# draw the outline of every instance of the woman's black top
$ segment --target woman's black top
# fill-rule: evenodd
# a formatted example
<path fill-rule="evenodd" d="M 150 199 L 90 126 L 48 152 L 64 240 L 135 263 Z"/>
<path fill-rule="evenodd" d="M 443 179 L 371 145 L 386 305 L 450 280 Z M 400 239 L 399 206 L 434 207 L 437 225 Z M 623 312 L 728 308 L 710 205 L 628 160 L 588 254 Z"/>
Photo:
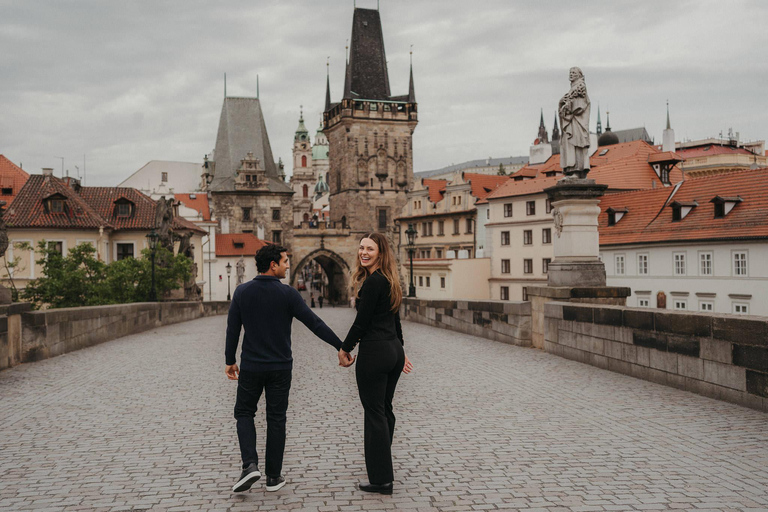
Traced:
<path fill-rule="evenodd" d="M 398 339 L 403 344 L 403 338 L 399 312 L 392 312 L 390 298 L 390 285 L 388 279 L 377 269 L 376 271 L 367 277 L 360 289 L 355 304 L 357 314 L 354 322 L 342 345 L 342 349 L 347 352 L 351 352 L 358 342 L 391 339 Z"/>

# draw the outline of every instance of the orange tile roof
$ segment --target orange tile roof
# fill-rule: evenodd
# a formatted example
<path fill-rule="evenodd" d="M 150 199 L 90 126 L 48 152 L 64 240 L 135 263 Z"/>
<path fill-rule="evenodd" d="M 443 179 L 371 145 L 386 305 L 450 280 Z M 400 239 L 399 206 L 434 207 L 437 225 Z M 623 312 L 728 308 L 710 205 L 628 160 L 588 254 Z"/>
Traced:
<path fill-rule="evenodd" d="M 462 173 L 463 180 L 470 183 L 471 187 L 471 195 L 478 199 L 483 199 L 490 193 L 511 178 L 509 176 L 491 175 L 472 173 Z"/>
<path fill-rule="evenodd" d="M 690 179 L 683 182 L 677 190 L 670 188 L 629 192 L 606 195 L 600 203 L 601 211 L 599 219 L 600 244 L 605 246 L 642 243 L 656 243 L 682 241 L 768 238 L 768 168 L 738 171 L 726 174 Z M 714 218 L 714 206 L 710 201 L 717 196 L 728 198 L 740 197 L 743 201 L 739 203 L 723 218 Z M 698 205 L 679 221 L 673 221 L 671 202 L 689 204 L 695 201 Z M 627 208 L 628 212 L 613 226 L 608 226 L 608 217 L 606 210 L 611 207 L 615 209 Z"/>
<path fill-rule="evenodd" d="M 253 256 L 263 247 L 270 243 L 257 237 L 253 233 L 239 233 L 235 234 L 220 234 L 216 235 L 216 242 L 215 253 L 217 257 L 236 256 Z"/>
<path fill-rule="evenodd" d="M 445 192 L 447 185 L 447 180 L 431 179 L 424 178 L 422 181 L 422 185 L 428 189 L 429 201 L 433 203 L 437 203 L 441 201 Z"/>
<path fill-rule="evenodd" d="M 600 184 L 608 185 L 610 190 L 617 191 L 648 189 L 653 187 L 664 188 L 661 182 L 649 162 L 650 156 L 661 154 L 659 150 L 643 141 L 639 140 L 602 147 L 590 158 L 591 170 L 587 176 Z M 544 163 L 526 166 L 513 176 L 513 178 L 522 171 L 532 169 L 537 171 L 536 178 L 520 180 L 513 180 L 504 184 L 485 198 L 492 199 L 537 193 L 555 184 L 560 176 L 545 177 L 544 172 L 561 171 L 560 162 L 560 155 L 553 155 Z M 670 183 L 676 183 L 683 180 L 683 172 L 675 166 L 670 173 Z"/>
<path fill-rule="evenodd" d="M 709 144 L 709 145 L 687 148 L 681 148 L 676 150 L 676 153 L 680 156 L 685 159 L 707 156 L 711 156 L 723 154 L 741 154 L 752 155 L 753 153 L 742 147 L 737 148 L 730 146 L 725 146 L 717 144 Z"/>
<path fill-rule="evenodd" d="M 0 153 L 0 200 L 7 202 L 6 207 L 11 203 L 29 178 L 29 174 L 27 173 Z M 11 194 L 5 194 L 1 192 L 7 189 L 11 189 Z"/>
<path fill-rule="evenodd" d="M 175 199 L 187 207 L 195 210 L 202 215 L 202 221 L 211 221 L 210 208 L 207 194 L 203 193 L 198 193 L 196 194 L 174 194 Z M 192 196 L 196 196 L 193 199 Z"/>

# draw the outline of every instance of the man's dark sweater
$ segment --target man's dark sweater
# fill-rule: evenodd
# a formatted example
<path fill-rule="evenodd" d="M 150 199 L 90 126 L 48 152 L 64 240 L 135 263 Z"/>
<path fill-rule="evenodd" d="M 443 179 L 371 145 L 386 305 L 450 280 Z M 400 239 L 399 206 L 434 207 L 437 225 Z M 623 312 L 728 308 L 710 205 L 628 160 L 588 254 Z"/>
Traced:
<path fill-rule="evenodd" d="M 307 306 L 298 291 L 280 282 L 277 277 L 261 275 L 237 287 L 233 295 L 228 316 L 225 356 L 227 365 L 236 364 L 236 353 L 242 325 L 245 330 L 241 355 L 240 370 L 251 371 L 261 371 L 284 370 L 292 368 L 291 333 L 292 318 L 296 318 L 306 325 L 314 334 L 338 350 L 342 343 L 332 330 Z"/>

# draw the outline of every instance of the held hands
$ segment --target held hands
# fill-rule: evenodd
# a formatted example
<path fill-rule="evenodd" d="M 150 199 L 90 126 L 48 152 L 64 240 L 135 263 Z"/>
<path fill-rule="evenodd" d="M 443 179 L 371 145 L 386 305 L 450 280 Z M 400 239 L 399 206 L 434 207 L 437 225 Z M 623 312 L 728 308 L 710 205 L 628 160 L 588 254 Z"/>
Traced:
<path fill-rule="evenodd" d="M 405 363 L 403 369 L 403 373 L 408 374 L 413 370 L 413 366 L 406 354 L 405 359 Z"/>
<path fill-rule="evenodd" d="M 225 373 L 228 379 L 231 380 L 238 380 L 239 374 L 239 369 L 236 363 L 232 365 L 227 365 L 225 368 Z"/>
<path fill-rule="evenodd" d="M 351 366 L 354 362 L 357 356 L 352 356 L 350 353 L 346 352 L 341 348 L 338 353 L 339 365 L 345 368 Z"/>

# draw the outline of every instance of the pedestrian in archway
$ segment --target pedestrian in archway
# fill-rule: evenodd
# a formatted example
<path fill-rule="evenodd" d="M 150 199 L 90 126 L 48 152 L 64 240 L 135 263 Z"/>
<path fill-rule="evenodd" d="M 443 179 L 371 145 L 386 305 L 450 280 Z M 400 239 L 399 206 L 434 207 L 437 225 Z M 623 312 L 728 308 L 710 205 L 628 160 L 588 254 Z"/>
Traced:
<path fill-rule="evenodd" d="M 321 293 L 318 298 L 319 308 L 322 309 L 323 307 L 324 297 L 322 293 Z"/>
<path fill-rule="evenodd" d="M 404 351 L 404 342 L 399 313 L 402 294 L 395 256 L 385 237 L 379 233 L 371 233 L 363 236 L 359 244 L 357 264 L 351 283 L 353 295 L 357 294 L 355 305 L 357 315 L 339 353 L 340 366 L 350 365 L 355 359 L 349 354 L 359 342 L 360 347 L 356 369 L 356 378 L 359 394 L 364 410 L 364 450 L 368 481 L 359 483 L 359 490 L 384 494 L 392 494 L 394 477 L 391 452 L 395 423 L 392 401 L 397 383 L 401 373 L 410 373 L 413 368 Z"/>
<path fill-rule="evenodd" d="M 314 294 L 312 291 L 310 294 L 311 308 L 315 308 L 315 301 Z"/>

